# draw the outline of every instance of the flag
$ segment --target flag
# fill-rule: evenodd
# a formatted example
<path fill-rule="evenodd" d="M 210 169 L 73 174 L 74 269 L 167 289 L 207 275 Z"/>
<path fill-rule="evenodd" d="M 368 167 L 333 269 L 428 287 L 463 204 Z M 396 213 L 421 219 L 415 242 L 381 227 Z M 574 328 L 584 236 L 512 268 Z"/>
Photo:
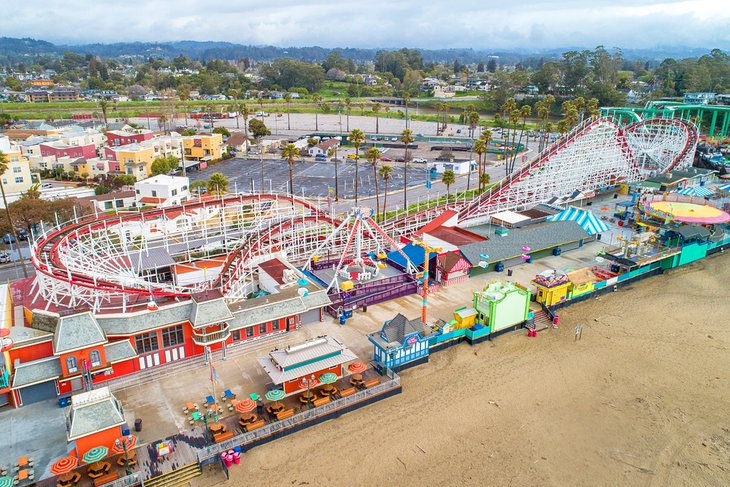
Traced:
<path fill-rule="evenodd" d="M 212 364 L 211 362 L 210 369 L 210 379 L 212 383 L 217 384 L 218 377 L 217 374 L 216 370 Z"/>

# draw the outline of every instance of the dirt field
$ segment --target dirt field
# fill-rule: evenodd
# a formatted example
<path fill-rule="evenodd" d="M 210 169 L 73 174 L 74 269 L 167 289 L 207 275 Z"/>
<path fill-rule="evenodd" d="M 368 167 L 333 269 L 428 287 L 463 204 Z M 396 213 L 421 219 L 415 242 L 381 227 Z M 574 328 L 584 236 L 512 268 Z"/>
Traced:
<path fill-rule="evenodd" d="M 561 311 L 561 329 L 546 331 L 537 339 L 515 334 L 473 347 L 463 344 L 431 356 L 431 363 L 403 372 L 403 394 L 250 451 L 232 471 L 230 485 L 373 485 L 630 486 L 713 486 L 730 485 L 730 329 L 727 291 L 722 290 L 730 278 L 728 256 L 719 256 L 671 274 L 646 280 L 627 289 Z M 582 340 L 574 341 L 574 325 L 584 324 Z"/>

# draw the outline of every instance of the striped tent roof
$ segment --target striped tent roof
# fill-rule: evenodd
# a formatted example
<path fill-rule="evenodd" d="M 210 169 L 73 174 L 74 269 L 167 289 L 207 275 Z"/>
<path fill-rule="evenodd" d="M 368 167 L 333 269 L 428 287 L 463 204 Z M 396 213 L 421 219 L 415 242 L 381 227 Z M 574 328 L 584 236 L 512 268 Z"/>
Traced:
<path fill-rule="evenodd" d="M 728 183 L 726 184 L 721 185 L 717 188 L 721 191 L 728 192 L 730 192 L 730 183 Z"/>
<path fill-rule="evenodd" d="M 546 219 L 549 221 L 574 221 L 580 225 L 588 234 L 592 235 L 608 231 L 610 229 L 608 225 L 598 219 L 591 211 L 578 208 L 572 206 L 559 213 L 551 216 Z"/>
<path fill-rule="evenodd" d="M 694 197 L 698 197 L 703 198 L 714 194 L 714 191 L 706 187 L 702 186 L 691 186 L 675 192 L 678 194 Z"/>

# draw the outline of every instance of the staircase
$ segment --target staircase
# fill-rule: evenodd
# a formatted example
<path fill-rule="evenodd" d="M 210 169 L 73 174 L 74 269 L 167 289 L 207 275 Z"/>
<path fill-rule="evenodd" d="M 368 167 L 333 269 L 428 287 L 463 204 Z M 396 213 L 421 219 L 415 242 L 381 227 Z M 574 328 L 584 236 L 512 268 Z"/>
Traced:
<path fill-rule="evenodd" d="M 150 487 L 176 487 L 186 485 L 193 478 L 202 475 L 202 470 L 199 463 L 194 463 L 152 478 L 144 481 L 144 485 Z"/>
<path fill-rule="evenodd" d="M 528 328 L 536 331 L 540 331 L 551 327 L 553 323 L 552 320 L 545 311 L 543 308 L 538 310 L 534 311 L 534 319 L 532 325 L 528 325 Z"/>

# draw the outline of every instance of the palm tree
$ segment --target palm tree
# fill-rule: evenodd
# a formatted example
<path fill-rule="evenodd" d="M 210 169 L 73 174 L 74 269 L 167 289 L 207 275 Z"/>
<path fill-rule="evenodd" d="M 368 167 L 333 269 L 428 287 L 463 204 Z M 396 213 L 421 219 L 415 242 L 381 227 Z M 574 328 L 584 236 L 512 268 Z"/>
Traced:
<path fill-rule="evenodd" d="M 485 188 L 489 185 L 490 181 L 490 175 L 486 172 L 485 172 L 481 174 L 479 182 L 481 187 Z"/>
<path fill-rule="evenodd" d="M 339 160 L 337 156 L 337 146 L 332 146 L 334 147 L 329 148 L 327 153 L 328 157 L 334 157 L 335 169 L 335 201 L 339 201 L 339 191 L 338 172 L 338 168 Z"/>
<path fill-rule="evenodd" d="M 347 97 L 344 100 L 344 104 L 346 111 L 346 131 L 349 132 L 349 118 L 352 102 L 351 98 Z"/>
<path fill-rule="evenodd" d="M 455 172 L 451 169 L 444 170 L 442 177 L 442 183 L 446 185 L 447 191 L 447 198 L 446 202 L 449 203 L 450 199 L 450 186 L 456 182 Z"/>
<path fill-rule="evenodd" d="M 312 95 L 312 100 L 315 105 L 315 131 L 317 132 L 319 131 L 318 124 L 318 117 L 319 103 L 321 102 L 322 98 L 321 96 L 316 93 Z"/>
<path fill-rule="evenodd" d="M 468 115 L 469 128 L 470 132 L 470 138 L 473 138 L 475 130 L 478 125 L 480 121 L 480 117 L 477 111 L 471 111 Z"/>
<path fill-rule="evenodd" d="M 378 171 L 378 173 L 384 182 L 384 200 L 382 216 L 383 221 L 385 218 L 387 206 L 388 182 L 390 178 L 393 171 L 393 167 L 388 165 L 382 165 Z"/>
<path fill-rule="evenodd" d="M 207 186 L 208 192 L 212 194 L 216 194 L 221 195 L 228 192 L 229 181 L 227 177 L 220 173 L 215 173 L 210 176 Z"/>
<path fill-rule="evenodd" d="M 475 141 L 473 145 L 473 152 L 477 154 L 478 158 L 478 180 L 480 179 L 483 171 L 482 166 L 482 157 L 486 152 L 486 144 L 484 140 L 480 138 Z M 471 172 L 471 168 L 470 168 L 468 177 L 470 178 Z M 478 189 L 481 191 L 481 184 Z"/>
<path fill-rule="evenodd" d="M 283 159 L 287 159 L 289 167 L 289 189 L 290 195 L 294 196 L 293 187 L 293 167 L 297 156 L 299 156 L 299 150 L 294 144 L 290 143 L 283 148 L 281 158 Z"/>
<path fill-rule="evenodd" d="M 409 127 L 408 111 L 409 107 L 408 104 L 411 98 L 410 92 L 404 92 L 402 96 L 405 104 L 405 115 L 406 129 L 410 128 Z"/>
<path fill-rule="evenodd" d="M 288 92 L 284 95 L 284 99 L 287 106 L 287 130 L 291 130 L 290 121 L 290 104 L 292 99 L 292 95 Z"/>
<path fill-rule="evenodd" d="M 365 140 L 365 136 L 361 129 L 354 129 L 348 137 L 350 141 L 355 147 L 356 152 L 355 163 L 355 182 L 354 186 L 355 194 L 355 206 L 359 205 L 358 204 L 358 188 L 359 180 L 359 149 L 361 145 Z"/>
<path fill-rule="evenodd" d="M 375 184 L 376 208 L 376 215 L 380 213 L 379 200 L 379 194 L 377 172 L 377 163 L 379 159 L 382 155 L 381 151 L 376 147 L 371 147 L 366 153 L 366 158 L 370 161 L 372 165 Z"/>
<path fill-rule="evenodd" d="M 401 141 L 405 144 L 403 173 L 404 177 L 403 206 L 404 210 L 408 209 L 407 208 L 407 171 L 409 156 L 409 144 L 413 142 L 414 138 L 411 129 L 405 129 L 401 135 Z"/>
<path fill-rule="evenodd" d="M 10 230 L 18 249 L 19 258 L 24 277 L 27 278 L 28 274 L 25 265 L 20 244 L 11 215 L 6 197 L 3 183 L 1 179 L 7 170 L 8 168 L 8 159 L 7 155 L 0 151 L 0 189 Z"/>
<path fill-rule="evenodd" d="M 519 138 L 514 152 L 511 159 L 511 168 L 513 171 L 518 153 L 518 149 L 521 144 L 525 132 L 526 124 L 526 118 L 530 116 L 532 112 L 532 107 L 529 105 L 524 105 L 518 110 L 519 114 L 519 117 L 522 118 L 522 123 Z"/>
<path fill-rule="evenodd" d="M 99 106 L 102 112 L 105 127 L 106 127 L 108 123 L 107 121 L 107 117 L 108 101 L 104 99 L 103 99 L 99 102 Z"/>
<path fill-rule="evenodd" d="M 246 103 L 242 103 L 239 110 L 240 114 L 243 119 L 244 125 L 244 132 L 246 144 L 246 149 L 245 147 L 246 155 L 248 152 L 249 139 L 248 132 L 248 118 L 250 115 L 250 111 Z"/>
<path fill-rule="evenodd" d="M 167 118 L 164 114 L 160 116 L 158 120 L 158 124 L 163 134 L 167 134 L 166 126 Z"/>
<path fill-rule="evenodd" d="M 376 134 L 379 134 L 379 113 L 381 109 L 381 105 L 378 103 L 374 103 L 372 107 L 372 111 L 374 112 L 376 119 Z"/>

